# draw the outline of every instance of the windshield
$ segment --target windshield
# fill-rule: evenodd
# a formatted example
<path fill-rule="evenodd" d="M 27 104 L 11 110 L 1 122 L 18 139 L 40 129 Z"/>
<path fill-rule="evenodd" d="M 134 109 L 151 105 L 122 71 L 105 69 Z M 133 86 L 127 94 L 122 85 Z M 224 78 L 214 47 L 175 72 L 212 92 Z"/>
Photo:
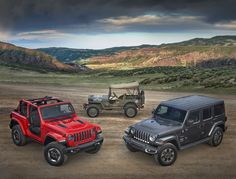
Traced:
<path fill-rule="evenodd" d="M 186 111 L 178 109 L 175 108 L 162 105 L 159 105 L 156 110 L 155 113 L 155 117 L 159 117 L 170 120 L 175 121 L 181 123 L 183 123 L 186 113 Z"/>
<path fill-rule="evenodd" d="M 44 120 L 50 119 L 54 118 L 59 119 L 64 117 L 75 113 L 73 107 L 70 103 L 66 103 L 68 104 L 58 104 L 54 105 L 41 108 L 41 113 Z"/>

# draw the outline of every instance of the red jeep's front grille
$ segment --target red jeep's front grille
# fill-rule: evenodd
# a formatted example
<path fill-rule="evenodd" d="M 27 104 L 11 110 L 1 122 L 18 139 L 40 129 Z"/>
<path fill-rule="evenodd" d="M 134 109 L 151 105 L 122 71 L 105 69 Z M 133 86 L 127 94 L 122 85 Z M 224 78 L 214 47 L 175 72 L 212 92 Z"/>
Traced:
<path fill-rule="evenodd" d="M 74 142 L 82 142 L 84 140 L 91 138 L 93 135 L 93 131 L 94 133 L 93 129 L 89 129 L 91 130 L 82 131 L 78 133 L 75 133 L 74 136 Z"/>

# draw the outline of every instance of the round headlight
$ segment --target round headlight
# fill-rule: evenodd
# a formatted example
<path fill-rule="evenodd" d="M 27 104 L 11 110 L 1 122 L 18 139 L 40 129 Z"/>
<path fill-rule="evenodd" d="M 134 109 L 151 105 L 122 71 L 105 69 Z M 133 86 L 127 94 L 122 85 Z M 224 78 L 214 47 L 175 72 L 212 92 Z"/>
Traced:
<path fill-rule="evenodd" d="M 133 127 L 130 131 L 132 135 L 135 133 L 135 129 Z"/>
<path fill-rule="evenodd" d="M 129 126 L 126 130 L 125 128 L 125 133 L 129 134 L 130 132 L 130 128 Z"/>
<path fill-rule="evenodd" d="M 156 140 L 156 137 L 151 135 L 149 138 L 150 141 L 153 142 Z"/>
<path fill-rule="evenodd" d="M 68 135 L 68 140 L 73 140 L 74 138 L 75 137 L 71 134 Z"/>

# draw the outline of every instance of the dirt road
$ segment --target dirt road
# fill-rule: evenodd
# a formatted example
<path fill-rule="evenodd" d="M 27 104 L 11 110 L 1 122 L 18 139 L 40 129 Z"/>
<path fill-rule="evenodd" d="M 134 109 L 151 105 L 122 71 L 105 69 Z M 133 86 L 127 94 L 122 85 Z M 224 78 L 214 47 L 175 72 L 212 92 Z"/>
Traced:
<path fill-rule="evenodd" d="M 48 165 L 43 157 L 43 148 L 40 144 L 34 143 L 30 143 L 23 147 L 17 147 L 12 142 L 8 126 L 9 120 L 9 114 L 16 106 L 19 98 L 39 97 L 48 95 L 57 96 L 72 102 L 79 116 L 87 117 L 82 109 L 82 105 L 87 99 L 87 94 L 100 94 L 107 93 L 107 89 L 93 89 L 82 87 L 41 86 L 8 85 L 4 84 L 0 84 L 0 178 L 123 178 L 200 178 L 236 178 L 236 96 L 228 95 L 220 96 L 214 95 L 225 100 L 229 127 L 220 146 L 215 148 L 206 144 L 202 144 L 192 148 L 180 151 L 176 163 L 172 166 L 168 167 L 164 167 L 155 164 L 153 157 L 140 152 L 136 153 L 132 153 L 127 150 L 122 139 L 124 129 L 128 126 L 150 116 L 152 110 L 160 101 L 169 99 L 174 97 L 188 95 L 187 93 L 158 92 L 154 91 L 146 91 L 146 105 L 144 110 L 134 119 L 127 119 L 120 113 L 105 113 L 96 119 L 89 119 L 89 121 L 99 123 L 102 127 L 105 139 L 104 144 L 100 152 L 94 155 L 83 153 L 70 156 L 67 162 L 62 167 L 53 167 Z"/>

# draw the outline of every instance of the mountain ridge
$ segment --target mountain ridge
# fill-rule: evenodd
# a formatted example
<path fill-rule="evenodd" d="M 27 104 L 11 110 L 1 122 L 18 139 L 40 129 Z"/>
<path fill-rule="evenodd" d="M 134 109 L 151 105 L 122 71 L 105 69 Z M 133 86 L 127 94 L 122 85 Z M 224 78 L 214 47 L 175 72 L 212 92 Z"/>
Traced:
<path fill-rule="evenodd" d="M 10 66 L 16 66 L 24 68 L 27 68 L 40 71 L 57 71 L 72 72 L 76 72 L 80 71 L 80 69 L 70 65 L 62 63 L 55 58 L 45 53 L 36 50 L 30 49 L 25 48 L 14 45 L 10 43 L 2 42 L 0 42 L 0 64 Z"/>
<path fill-rule="evenodd" d="M 236 36 L 232 35 L 227 35 L 223 36 L 215 36 L 211 38 L 195 38 L 188 40 L 180 42 L 163 44 L 157 45 L 145 44 L 137 46 L 124 46 L 114 47 L 96 50 L 97 49 L 81 49 L 62 47 L 55 47 L 43 48 L 35 49 L 44 52 L 54 57 L 63 62 L 70 62 L 84 60 L 89 58 L 101 56 L 114 55 L 117 53 L 128 50 L 134 50 L 146 48 L 154 48 L 169 47 L 178 45 L 179 46 L 201 45 L 220 45 L 224 44 L 225 46 L 228 42 L 229 47 L 231 45 L 236 45 Z M 234 42 L 231 42 L 233 38 Z"/>
<path fill-rule="evenodd" d="M 209 39 L 197 38 L 186 41 L 176 43 L 168 44 L 163 44 L 157 47 L 145 48 L 130 50 L 119 52 L 113 55 L 99 56 L 90 58 L 83 62 L 85 64 L 89 67 L 95 69 L 101 68 L 118 69 L 128 69 L 148 67 L 159 66 L 204 66 L 204 64 L 210 64 L 205 62 L 210 60 L 211 66 L 220 65 L 226 65 L 235 64 L 236 56 L 236 36 L 217 36 Z M 213 63 L 220 60 L 222 63 Z"/>

